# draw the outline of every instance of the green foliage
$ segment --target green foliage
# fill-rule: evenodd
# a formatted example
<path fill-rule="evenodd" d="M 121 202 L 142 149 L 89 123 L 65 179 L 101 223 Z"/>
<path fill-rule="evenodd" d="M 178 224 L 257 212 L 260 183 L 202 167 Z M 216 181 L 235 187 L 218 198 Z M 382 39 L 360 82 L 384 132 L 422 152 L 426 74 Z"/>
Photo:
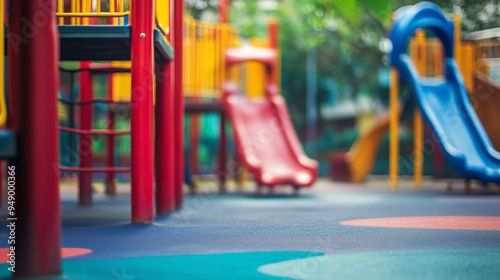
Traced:
<path fill-rule="evenodd" d="M 420 0 L 276 0 L 276 8 L 264 8 L 263 2 L 269 2 L 269 0 L 232 0 L 229 14 L 230 22 L 238 28 L 242 37 L 267 37 L 267 21 L 272 18 L 276 18 L 280 25 L 280 32 L 282 92 L 286 98 L 295 124 L 300 132 L 305 123 L 306 101 L 306 58 L 308 53 L 314 50 L 317 54 L 318 92 L 318 107 L 335 99 L 355 99 L 361 96 L 367 96 L 376 101 L 387 100 L 387 87 L 379 81 L 379 73 L 387 72 L 387 48 L 382 47 L 387 41 L 392 12 L 403 6 L 417 4 Z M 500 26 L 500 7 L 497 0 L 433 0 L 448 14 L 457 13 L 462 16 L 462 31 L 467 32 Z M 213 13 L 212 18 L 217 18 L 218 0 L 185 0 L 192 5 L 188 7 L 195 18 L 202 18 L 203 11 L 193 7 L 205 7 L 205 13 Z M 318 113 L 319 121 L 324 121 Z"/>

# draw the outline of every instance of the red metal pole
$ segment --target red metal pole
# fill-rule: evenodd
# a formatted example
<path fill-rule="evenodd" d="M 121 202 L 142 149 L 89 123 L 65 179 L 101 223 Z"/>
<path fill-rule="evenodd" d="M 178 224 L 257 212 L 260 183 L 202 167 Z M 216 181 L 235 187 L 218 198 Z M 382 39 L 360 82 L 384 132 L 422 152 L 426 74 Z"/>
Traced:
<path fill-rule="evenodd" d="M 115 135 L 109 135 L 107 139 L 107 166 L 111 167 L 115 166 Z M 115 172 L 110 171 L 106 173 L 106 194 L 109 196 L 116 196 L 116 191 Z M 115 126 L 115 116 L 113 112 L 109 106 L 107 116 L 108 126 L 107 126 L 109 130 L 114 130 Z M 108 74 L 108 98 L 113 100 L 113 92 L 114 88 L 113 81 L 113 74 Z M 108 21 L 109 25 L 114 23 L 114 18 L 109 18 Z M 116 8 L 116 2 L 115 5 Z"/>
<path fill-rule="evenodd" d="M 227 164 L 227 141 L 225 123 L 225 117 L 224 113 L 220 113 L 220 132 L 218 162 L 218 169 L 219 191 L 225 191 L 225 185 L 227 178 L 227 172 L 226 168 Z M 228 0 L 220 0 L 219 15 L 219 22 L 224 23 L 228 23 Z"/>
<path fill-rule="evenodd" d="M 175 183 L 176 203 L 176 209 L 182 208 L 183 196 L 184 161 L 184 105 L 183 82 L 183 28 L 184 24 L 183 20 L 184 12 L 184 0 L 177 0 L 174 5 L 174 43 L 175 57 L 174 61 L 175 77 L 174 92 L 175 98 L 174 102 L 175 106 L 175 131 L 174 135 L 176 167 Z"/>
<path fill-rule="evenodd" d="M 228 0 L 220 0 L 219 5 L 219 22 L 224 23 L 225 23 L 229 20 L 227 19 L 228 9 Z"/>
<path fill-rule="evenodd" d="M 191 170 L 193 174 L 199 174 L 199 157 L 200 135 L 200 123 L 201 117 L 199 113 L 195 113 L 190 115 L 189 136 L 189 152 L 190 150 L 189 157 L 190 155 L 189 161 Z M 196 99 L 200 99 L 197 96 Z"/>
<path fill-rule="evenodd" d="M 92 136 L 83 134 L 79 134 L 79 138 L 78 153 L 80 160 L 79 166 L 82 168 L 88 168 L 92 167 Z M 92 202 L 92 172 L 81 172 L 79 175 L 78 185 L 79 183 L 79 205 L 90 205 Z M 83 101 L 89 100 L 93 98 L 93 86 L 91 73 L 87 71 L 80 72 L 80 100 Z M 92 127 L 93 105 L 91 104 L 81 105 L 80 112 L 80 129 L 85 130 L 90 130 Z M 91 62 L 87 61 L 80 62 L 80 67 L 85 68 L 90 67 Z"/>
<path fill-rule="evenodd" d="M 155 117 L 156 121 L 155 138 L 156 198 L 156 209 L 158 214 L 172 212 L 175 208 L 175 167 L 176 169 L 175 159 L 174 140 L 172 136 L 174 135 L 174 118 L 173 69 L 173 62 L 168 64 L 159 64 L 157 74 L 157 83 Z"/>
<path fill-rule="evenodd" d="M 58 65 L 59 48 L 55 15 L 55 1 L 18 0 L 9 2 L 8 82 L 9 90 L 10 113 L 9 127 L 17 132 L 18 140 L 17 158 L 12 160 L 10 166 L 15 168 L 15 216 L 16 220 L 8 223 L 15 223 L 16 240 L 15 247 L 15 275 L 19 277 L 61 275 L 61 215 L 59 189 L 59 147 L 57 107 L 57 94 L 59 82 Z"/>
<path fill-rule="evenodd" d="M 219 142 L 218 171 L 219 189 L 221 192 L 225 192 L 225 186 L 227 179 L 228 175 L 227 168 L 227 143 L 225 114 L 221 112 L 220 117 L 220 138 Z"/>
<path fill-rule="evenodd" d="M 174 136 L 174 110 L 175 106 L 174 101 L 174 62 L 157 65 L 157 81 L 155 117 L 155 157 L 156 179 L 156 210 L 158 214 L 172 212 L 175 208 L 175 151 L 173 134 Z M 168 40 L 172 42 L 174 29 L 172 27 L 168 35 Z M 174 26 L 173 17 L 170 15 L 170 26 Z M 171 6 L 170 11 L 173 11 L 173 1 L 170 1 Z"/>
<path fill-rule="evenodd" d="M 115 157 L 115 136 L 110 134 L 107 138 L 107 166 L 112 168 L 115 164 L 114 155 Z M 116 195 L 116 191 L 115 174 L 112 170 L 106 173 L 106 194 L 110 196 Z M 115 121 L 114 114 L 111 108 L 108 108 L 107 121 L 107 129 L 114 130 L 115 126 Z M 113 100 L 113 74 L 108 74 L 108 95 L 109 99 Z"/>
<path fill-rule="evenodd" d="M 154 216 L 154 175 L 153 104 L 153 80 L 154 74 L 153 39 L 154 17 L 154 0 L 145 0 L 141 1 L 132 1 L 131 15 L 132 23 L 132 50 L 131 57 L 132 65 L 131 69 L 132 81 L 131 129 L 131 170 L 132 208 L 132 222 L 137 223 L 149 223 L 153 222 Z"/>
<path fill-rule="evenodd" d="M 269 40 L 269 47 L 275 50 L 277 55 L 276 59 L 274 63 L 273 68 L 271 80 L 274 83 L 279 86 L 279 64 L 280 66 L 279 57 L 279 43 L 278 34 L 279 30 L 278 23 L 275 21 L 270 21 L 268 26 Z"/>

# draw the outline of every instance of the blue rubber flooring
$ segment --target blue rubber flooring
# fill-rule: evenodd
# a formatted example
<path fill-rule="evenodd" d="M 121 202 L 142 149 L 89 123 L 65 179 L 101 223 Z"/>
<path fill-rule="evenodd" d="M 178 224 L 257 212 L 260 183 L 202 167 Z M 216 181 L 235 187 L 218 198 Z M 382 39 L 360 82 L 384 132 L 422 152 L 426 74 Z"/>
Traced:
<path fill-rule="evenodd" d="M 322 181 L 310 190 L 304 190 L 299 198 L 278 193 L 256 197 L 251 191 L 224 194 L 204 193 L 197 196 L 185 196 L 183 209 L 174 213 L 157 217 L 154 224 L 147 225 L 129 224 L 130 204 L 129 193 L 120 193 L 115 199 L 96 194 L 94 206 L 85 208 L 77 207 L 75 193 L 63 193 L 63 247 L 92 249 L 92 253 L 67 259 L 63 261 L 65 275 L 72 279 L 324 279 L 499 279 L 500 275 L 500 231 L 387 228 L 346 226 L 339 223 L 346 220 L 389 217 L 424 216 L 500 216 L 500 195 L 477 189 L 467 196 L 460 189 L 444 194 L 441 184 L 431 185 L 421 190 L 404 189 L 394 193 L 379 185 L 348 185 Z M 1 247 L 6 247 L 7 229 L 0 229 Z M 0 276 L 8 274 L 4 264 L 0 269 Z"/>

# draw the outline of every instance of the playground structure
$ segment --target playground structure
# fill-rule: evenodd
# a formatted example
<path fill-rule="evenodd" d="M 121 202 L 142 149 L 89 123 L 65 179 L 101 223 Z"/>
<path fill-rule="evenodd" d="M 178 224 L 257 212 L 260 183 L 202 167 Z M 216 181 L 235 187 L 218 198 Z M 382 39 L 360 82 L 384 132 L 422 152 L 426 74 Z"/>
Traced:
<path fill-rule="evenodd" d="M 272 187 L 278 184 L 291 184 L 296 194 L 301 186 L 309 186 L 316 180 L 318 164 L 305 155 L 292 125 L 284 98 L 280 96 L 275 77 L 277 55 L 275 51 L 268 49 L 260 49 L 247 47 L 236 49 L 227 49 L 225 62 L 228 66 L 241 64 L 250 61 L 255 61 L 265 65 L 267 76 L 265 88 L 265 97 L 259 100 L 252 100 L 238 95 L 238 89 L 227 80 L 225 84 L 223 103 L 233 127 L 237 149 L 243 162 L 254 174 L 260 190 L 263 186 Z"/>
<path fill-rule="evenodd" d="M 156 178 L 156 213 L 165 213 L 181 207 L 183 170 L 182 165 L 182 141 L 183 105 L 182 84 L 175 81 L 182 81 L 182 34 L 184 6 L 182 1 L 176 1 L 175 5 L 169 1 L 71 1 L 1 1 L 1 16 L 5 26 L 2 30 L 2 38 L 7 37 L 7 46 L 9 101 L 8 130 L 1 130 L 1 156 L 15 166 L 17 174 L 16 210 L 15 216 L 18 220 L 17 275 L 26 276 L 59 274 L 61 270 L 60 232 L 59 170 L 79 172 L 79 203 L 86 206 L 92 202 L 91 172 L 106 172 L 112 176 L 114 172 L 131 172 L 131 221 L 138 223 L 151 223 L 155 215 L 154 167 L 158 170 Z M 118 136 L 129 132 L 124 131 L 92 129 L 92 103 L 116 104 L 112 96 L 105 99 L 94 98 L 92 92 L 92 75 L 98 73 L 110 74 L 131 71 L 131 97 L 129 105 L 131 113 L 131 157 L 132 165 L 130 169 L 116 167 L 92 168 L 92 135 Z M 62 131 L 79 135 L 78 155 L 79 166 L 59 166 L 57 126 L 57 96 L 59 80 L 57 65 L 59 61 L 81 61 L 79 68 L 70 71 L 80 72 L 80 101 L 62 100 L 67 106 L 80 106 L 80 127 L 58 127 Z M 94 64 L 89 61 L 131 61 L 130 69 L 107 64 Z M 6 114 L 4 99 L 0 97 L 0 115 L 3 126 Z M 20 19 L 28 19 L 35 34 L 26 33 L 27 24 Z M 153 112 L 153 97 L 156 88 L 155 108 Z M 174 62 L 172 49 L 176 50 L 176 58 Z M 153 143 L 157 144 L 153 154 Z M 114 146 L 110 139 L 108 145 Z M 36 21 L 43 19 L 43 24 Z M 2 71 L 4 62 L 2 55 Z"/>
<path fill-rule="evenodd" d="M 399 9 L 395 14 L 395 19 L 390 36 L 393 43 L 393 49 L 390 56 L 391 66 L 391 84 L 390 101 L 391 105 L 390 134 L 390 168 L 389 175 L 390 185 L 393 190 L 397 187 L 398 162 L 398 123 L 399 83 L 408 84 L 419 106 L 420 113 L 435 132 L 442 147 L 448 161 L 468 179 L 476 179 L 486 182 L 500 182 L 500 175 L 498 166 L 500 162 L 500 154 L 494 148 L 471 104 L 467 91 L 467 82 L 473 79 L 463 80 L 461 73 L 454 58 L 457 53 L 457 36 L 454 32 L 453 24 L 435 4 L 423 2 L 416 5 Z M 405 52 L 406 43 L 412 34 L 422 28 L 429 28 L 442 42 L 444 56 L 443 63 L 444 76 L 438 78 L 426 77 L 414 64 Z M 420 185 L 423 148 L 422 133 L 417 131 L 415 141 L 414 167 L 418 169 L 414 171 L 416 185 Z M 423 126 L 419 124 L 416 129 L 423 131 Z M 421 122 L 420 118 L 416 117 L 415 122 Z"/>
<path fill-rule="evenodd" d="M 245 44 L 235 28 L 230 24 L 222 22 L 202 22 L 186 16 L 184 20 L 185 33 L 183 38 L 184 60 L 184 68 L 183 91 L 185 102 L 186 123 L 188 130 L 188 143 L 189 149 L 186 166 L 189 170 L 186 175 L 199 173 L 199 152 L 201 133 L 204 128 L 200 126 L 205 113 L 216 113 L 219 119 L 218 134 L 218 146 L 216 150 L 217 166 L 214 171 L 221 190 L 224 190 L 226 180 L 231 177 L 239 176 L 226 170 L 228 153 L 225 112 L 221 102 L 223 80 L 227 76 L 232 82 L 241 84 L 247 97 L 253 99 L 263 98 L 265 69 L 257 63 L 251 62 L 236 66 L 230 71 L 226 71 L 225 56 L 225 49 L 241 47 Z M 130 67 L 130 63 L 126 61 L 114 61 L 109 65 L 94 65 L 92 70 L 94 74 L 106 74 L 106 71 L 115 71 L 108 79 L 109 95 L 113 97 L 115 104 L 123 105 L 130 101 L 131 94 Z M 272 43 L 277 49 L 277 22 L 269 22 L 269 39 L 249 38 L 248 44 L 262 48 L 270 48 Z M 106 171 L 106 190 L 109 195 L 115 194 L 114 171 Z M 114 155 L 113 150 L 108 150 L 105 163 L 108 167 L 97 169 L 103 171 L 112 169 Z M 113 147 L 115 135 L 111 135 L 107 137 L 109 147 Z M 107 127 L 111 129 L 115 124 L 112 117 L 108 116 Z M 72 74 L 82 70 L 60 68 Z M 118 172 L 128 172 L 127 168 L 120 167 L 114 170 Z M 190 188 L 195 186 L 190 178 L 185 178 Z M 72 112 L 71 102 L 65 101 Z M 124 161 L 129 161 L 126 154 Z M 70 118 L 70 124 L 75 123 Z M 110 110 L 110 116 L 114 113 Z M 235 159 L 239 158 L 235 154 Z"/>
<path fill-rule="evenodd" d="M 56 274 L 60 272 L 60 212 L 58 187 L 61 173 L 78 173 L 78 201 L 81 206 L 92 205 L 93 173 L 105 173 L 106 194 L 116 195 L 116 173 L 131 172 L 131 220 L 135 223 L 151 223 L 156 214 L 167 213 L 182 207 L 184 170 L 183 142 L 184 112 L 196 115 L 192 120 L 192 154 L 196 155 L 197 113 L 216 111 L 220 114 L 220 136 L 218 178 L 222 187 L 228 175 L 226 168 L 227 147 L 225 111 L 221 102 L 223 82 L 230 81 L 245 85 L 250 98 L 262 98 L 264 90 L 264 69 L 252 62 L 227 70 L 227 48 L 243 46 L 234 28 L 227 24 L 222 9 L 221 22 L 212 24 L 199 22 L 184 16 L 183 1 L 159 1 L 74 1 L 67 3 L 63 0 L 45 5 L 35 1 L 1 2 L 6 12 L 5 29 L 7 42 L 12 42 L 17 34 L 23 34 L 24 26 L 15 19 L 31 18 L 43 11 L 49 24 L 40 28 L 40 35 L 20 47 L 12 43 L 8 44 L 9 109 L 8 130 L 0 130 L 0 157 L 8 161 L 22 177 L 18 182 L 18 203 L 29 204 L 15 215 L 21 220 L 19 240 L 30 247 L 19 247 L 18 262 L 22 267 L 17 274 L 26 276 Z M 124 135 L 131 135 L 131 167 L 117 166 L 115 159 L 115 139 Z M 58 131 L 70 134 L 68 150 L 77 159 L 66 165 L 59 165 Z M 106 161 L 104 167 L 95 167 L 92 150 L 94 136 L 106 137 Z M 273 48 L 273 86 L 279 80 L 278 70 L 277 25 L 271 22 L 270 30 L 272 41 L 267 47 Z M 306 162 L 289 120 L 282 120 L 285 138 L 295 137 L 288 152 Z M 130 129 L 116 130 L 116 106 L 122 106 L 130 112 Z M 105 129 L 95 129 L 94 104 L 108 105 Z M 94 97 L 94 79 L 95 75 L 105 75 L 107 82 L 107 97 Z M 277 181 L 261 181 L 268 184 L 290 183 L 296 186 L 311 185 L 316 175 L 313 169 L 306 179 Z M 58 97 L 59 71 L 69 74 L 69 95 Z M 68 110 L 68 126 L 57 126 L 57 102 Z M 20 69 L 23 59 L 45 52 L 41 61 L 30 61 L 34 66 L 32 70 Z M 7 115 L 5 99 L 0 97 L 0 127 L 5 123 Z M 59 61 L 78 61 L 78 67 L 57 67 Z M 275 95 L 274 100 L 283 103 L 276 108 L 287 114 L 283 98 Z M 35 80 L 27 89 L 23 84 L 24 77 Z M 28 13 L 23 10 L 24 4 L 33 8 Z M 40 221 L 44 221 L 43 231 L 47 234 L 32 234 L 42 232 Z M 265 46 L 261 41 L 253 40 L 253 44 Z M 33 110 L 25 114 L 24 105 Z M 78 78 L 79 94 L 75 91 Z M 30 254 L 34 249 L 39 255 Z M 207 92 L 212 98 L 207 101 Z"/>
<path fill-rule="evenodd" d="M 227 151 L 226 120 L 228 116 L 234 132 L 236 169 L 240 169 L 244 166 L 254 173 L 258 186 L 273 186 L 277 184 L 291 184 L 297 187 L 311 185 L 316 177 L 316 165 L 306 158 L 289 120 L 285 102 L 276 90 L 279 79 L 279 69 L 277 32 L 278 25 L 274 22 L 269 23 L 269 40 L 250 39 L 247 43 L 243 42 L 233 26 L 222 23 L 204 23 L 187 18 L 186 22 L 185 55 L 185 64 L 186 78 L 184 82 L 186 99 L 186 112 L 191 114 L 189 120 L 189 137 L 190 167 L 195 174 L 199 173 L 198 162 L 200 139 L 200 113 L 215 112 L 219 113 L 219 142 L 218 165 L 216 172 L 219 187 L 223 192 L 227 178 L 239 176 L 235 170 L 226 170 Z M 255 145 L 263 147 L 267 145 L 275 151 L 279 146 L 285 148 L 281 154 L 274 154 L 273 159 L 256 162 L 259 157 L 254 153 L 249 153 L 249 149 L 258 149 Z M 248 139 L 253 139 L 256 134 L 259 138 L 268 131 L 263 131 L 271 124 L 279 119 L 278 130 L 271 132 L 273 137 L 265 143 L 247 145 Z M 307 166 L 308 172 L 297 174 L 301 179 L 297 179 L 296 169 L 286 164 L 293 161 L 304 162 L 302 166 Z M 238 93 L 221 85 L 233 84 L 234 89 L 239 88 Z M 243 110 L 249 114 L 241 119 Z M 258 131 L 248 132 L 251 126 Z M 238 104 L 232 103 L 238 98 Z M 278 164 L 276 160 L 284 161 Z M 236 96 L 242 94 L 241 98 Z M 268 92 L 272 89 L 273 93 Z"/>
<path fill-rule="evenodd" d="M 500 104 L 500 85 L 489 78 L 480 72 L 476 72 L 475 75 L 475 84 L 477 85 L 475 94 L 471 96 L 471 100 L 478 116 L 482 123 L 495 149 L 498 151 L 500 150 L 500 131 L 498 128 L 498 124 L 492 120 L 498 119 L 499 115 L 498 114 L 497 104 Z"/>
<path fill-rule="evenodd" d="M 196 176 L 203 172 L 200 169 L 200 153 L 201 139 L 205 128 L 201 125 L 206 113 L 217 113 L 219 123 L 218 130 L 218 153 L 214 156 L 217 160 L 217 166 L 214 171 L 221 191 L 225 190 L 226 181 L 232 177 L 240 181 L 244 178 L 241 173 L 245 173 L 242 167 L 238 153 L 234 152 L 234 160 L 238 170 L 227 170 L 228 151 L 227 126 L 227 117 L 222 103 L 223 91 L 223 85 L 227 79 L 240 87 L 244 95 L 250 99 L 259 99 L 264 97 L 265 85 L 265 71 L 263 66 L 256 62 L 251 61 L 228 68 L 225 54 L 227 49 L 248 46 L 255 46 L 257 51 L 264 49 L 273 49 L 278 52 L 277 36 L 278 26 L 276 22 L 272 21 L 268 23 L 269 37 L 265 39 L 257 38 L 251 38 L 244 41 L 233 26 L 225 22 L 215 23 L 209 23 L 195 20 L 187 16 L 185 23 L 187 32 L 184 42 L 185 54 L 185 64 L 184 71 L 190 75 L 185 74 L 184 89 L 186 100 L 186 113 L 190 115 L 187 120 L 189 140 L 188 167 Z M 208 130 L 212 132 L 217 130 L 210 126 Z M 275 73 L 276 79 L 279 79 L 279 73 Z M 275 67 L 279 67 L 277 59 Z"/>
<path fill-rule="evenodd" d="M 207 81 L 241 81 L 241 69 L 236 71 L 225 69 L 218 74 L 202 67 L 196 80 L 183 79 L 185 61 L 198 54 L 186 55 L 183 13 L 183 1 L 157 1 L 153 8 L 154 1 L 133 1 L 128 11 L 124 1 L 118 1 L 103 11 L 101 4 L 94 6 L 88 1 L 65 7 L 63 0 L 56 3 L 48 1 L 46 6 L 40 6 L 40 2 L 31 0 L 9 2 L 8 41 L 9 116 L 7 129 L 0 131 L 0 158 L 9 160 L 16 169 L 17 203 L 17 276 L 33 276 L 56 275 L 61 273 L 61 214 L 59 190 L 59 175 L 61 171 L 79 172 L 79 203 L 86 206 L 92 202 L 92 172 L 106 172 L 107 192 L 112 195 L 114 188 L 113 178 L 116 172 L 131 172 L 132 222 L 151 223 L 155 215 L 153 179 L 156 168 L 156 214 L 167 213 L 182 206 L 183 153 L 183 122 L 184 106 L 188 114 L 213 110 L 221 114 L 221 136 L 225 135 L 225 112 L 223 108 L 228 108 L 230 118 L 248 118 L 248 113 L 238 110 L 247 106 L 264 112 L 257 120 L 233 121 L 236 136 L 268 122 L 277 130 L 278 146 L 287 149 L 278 155 L 290 156 L 283 165 L 298 164 L 282 178 L 274 177 L 269 180 L 265 172 L 257 171 L 250 159 L 262 155 L 245 155 L 246 151 L 242 151 L 242 161 L 255 172 L 258 183 L 271 185 L 281 183 L 309 186 L 315 178 L 316 165 L 303 155 L 290 124 L 283 99 L 276 91 L 276 50 L 262 49 L 245 53 L 245 49 L 225 49 L 225 45 L 211 45 L 204 41 L 204 51 L 212 49 L 219 53 L 221 60 L 207 62 L 207 65 L 229 65 L 247 61 L 262 61 L 267 67 L 270 79 L 261 83 L 267 90 L 263 100 L 250 101 L 241 98 L 228 86 L 222 99 L 227 103 L 217 102 L 184 101 L 186 87 L 197 87 Z M 420 78 L 414 66 L 402 49 L 396 49 L 391 57 L 393 78 L 409 83 L 416 93 L 422 112 L 443 140 L 445 152 L 464 173 L 472 178 L 496 182 L 499 175 L 495 171 L 495 155 L 465 96 L 466 83 L 461 82 L 458 70 L 452 58 L 453 48 L 449 21 L 432 5 L 422 4 L 411 10 L 400 10 L 396 17 L 394 42 L 405 41 L 416 30 L 423 27 L 418 20 L 421 13 L 431 18 L 432 27 L 443 42 L 443 52 L 447 56 L 445 78 Z M 92 135 L 106 135 L 108 147 L 113 147 L 114 137 L 131 133 L 132 143 L 131 168 L 116 167 L 109 149 L 107 167 L 93 167 L 91 149 Z M 80 127 L 75 127 L 76 120 L 70 121 L 70 127 L 58 127 L 57 120 L 58 71 L 80 73 L 80 100 L 59 100 L 70 109 L 80 107 Z M 111 109 L 106 130 L 92 129 L 92 107 L 94 103 L 129 105 L 131 112 L 131 131 L 115 130 Z M 59 166 L 57 130 L 79 135 L 78 155 L 80 159 L 78 166 Z M 448 108 L 456 108 L 458 103 L 464 105 L 467 112 L 458 116 L 464 130 L 459 139 L 448 129 L 456 129 L 453 125 L 445 127 L 439 125 L 447 122 L 432 114 Z M 48 24 L 38 26 L 38 35 L 18 45 L 12 44 L 13 36 L 23 33 L 22 18 L 32 19 L 45 12 Z M 130 71 L 130 86 L 125 82 L 110 82 L 109 96 L 103 99 L 95 98 L 92 92 L 92 75 L 109 75 L 110 80 L 125 78 Z M 394 137 L 401 108 L 397 94 L 399 85 L 395 83 L 391 95 L 392 104 L 388 122 Z M 221 181 L 225 181 L 225 136 L 220 141 L 219 176 Z M 82 60 L 77 69 L 57 69 L 59 49 L 61 60 Z M 207 27 L 206 37 L 219 31 L 223 42 L 229 38 L 223 23 L 221 29 Z M 0 126 L 5 123 L 6 109 L 4 100 L 0 97 Z M 391 168 L 392 187 L 396 187 L 397 168 Z M 118 86 L 130 89 L 130 98 L 124 97 Z M 213 94 L 222 89 L 221 84 L 212 83 Z M 119 62 L 99 64 L 89 61 L 102 61 L 112 59 Z M 472 166 L 465 164 L 471 159 L 481 158 Z M 94 18 L 106 18 L 106 24 L 89 19 Z M 409 26 L 399 23 L 405 20 L 417 23 Z M 475 82 L 489 84 L 488 79 Z M 300 174 L 304 169 L 308 178 Z M 434 100 L 432 93 L 440 94 Z M 1 6 L 4 10 L 6 2 L 2 1 Z M 213 80 L 203 75 L 213 75 Z M 464 139 L 469 141 L 464 149 Z M 457 150 L 466 152 L 458 155 Z M 390 151 L 397 151 L 397 146 Z"/>
<path fill-rule="evenodd" d="M 495 56 L 495 51 L 498 47 L 498 42 L 492 40 L 484 41 L 494 35 L 485 36 L 480 34 L 495 34 L 490 31 L 461 35 L 460 24 L 460 19 L 457 15 L 453 16 L 455 56 L 469 96 L 479 117 L 495 147 L 499 145 L 498 134 L 494 124 L 490 120 L 496 116 L 497 109 L 492 108 L 500 103 L 496 102 L 498 94 L 493 93 L 498 86 L 487 78 L 492 62 L 487 59 L 493 60 Z M 370 128 L 361 135 L 353 145 L 348 153 L 335 155 L 331 159 L 332 169 L 332 178 L 335 180 L 355 182 L 362 182 L 370 172 L 377 155 L 377 148 L 380 144 L 385 134 L 389 130 L 391 119 L 391 113 L 387 112 L 375 120 Z M 422 29 L 418 29 L 408 45 L 411 58 L 416 68 L 421 75 L 427 77 L 440 77 L 444 75 L 442 58 L 444 50 L 441 42 L 438 38 L 426 37 L 426 32 Z M 413 155 L 414 181 L 416 188 L 421 185 L 423 165 L 423 146 L 424 128 L 419 110 L 414 111 L 414 151 Z M 436 173 L 440 173 L 443 167 L 443 156 L 439 145 L 432 155 Z M 392 109 L 392 118 L 400 118 L 401 112 L 401 104 Z M 398 157 L 390 157 L 393 166 L 399 164 Z M 393 86 L 394 79 L 391 79 L 391 86 Z M 391 187 L 395 189 L 394 180 Z M 391 144 L 395 141 L 393 137 Z"/>

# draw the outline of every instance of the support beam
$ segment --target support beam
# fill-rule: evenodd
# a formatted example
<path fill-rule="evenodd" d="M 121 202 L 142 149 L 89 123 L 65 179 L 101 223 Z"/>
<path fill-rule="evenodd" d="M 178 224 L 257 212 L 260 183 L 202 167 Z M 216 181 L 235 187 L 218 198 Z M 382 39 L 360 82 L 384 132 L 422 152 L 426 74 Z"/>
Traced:
<path fill-rule="evenodd" d="M 279 26 L 277 22 L 273 20 L 269 22 L 268 26 L 269 40 L 269 47 L 276 51 L 276 58 L 275 62 L 273 66 L 274 70 L 273 73 L 272 80 L 280 89 L 281 76 L 280 78 L 281 68 L 280 54 L 279 41 Z"/>
<path fill-rule="evenodd" d="M 158 214 L 167 213 L 172 212 L 175 208 L 175 171 L 176 166 L 175 162 L 174 131 L 175 127 L 174 112 L 175 108 L 174 87 L 175 80 L 174 71 L 174 62 L 166 64 L 158 64 L 156 70 L 156 93 L 155 122 L 155 157 L 156 179 L 156 210 Z M 172 42 L 173 36 L 174 28 L 169 28 L 168 40 Z M 174 26 L 172 12 L 169 17 L 170 22 L 169 25 Z M 173 10 L 174 1 L 171 1 L 169 12 Z"/>
<path fill-rule="evenodd" d="M 15 277 L 21 277 L 61 275 L 61 214 L 59 188 L 59 147 L 57 107 L 57 93 L 59 84 L 58 59 L 59 51 L 55 12 L 55 1 L 47 0 L 17 0 L 9 2 L 8 78 L 10 110 L 9 125 L 18 135 L 18 145 L 17 158 L 12 160 L 9 166 L 15 167 L 15 178 L 16 186 L 15 203 L 16 233 L 16 262 Z"/>
<path fill-rule="evenodd" d="M 157 88 L 156 92 L 155 125 L 155 151 L 156 185 L 156 209 L 158 214 L 167 213 L 172 212 L 175 208 L 175 172 L 176 168 L 174 142 L 174 94 L 173 89 L 174 79 L 173 62 L 166 64 L 161 64 L 157 65 Z"/>
<path fill-rule="evenodd" d="M 190 114 L 189 123 L 189 159 L 188 157 L 189 164 L 185 165 L 191 169 L 191 173 L 196 174 L 200 174 L 199 167 L 199 152 L 201 132 L 201 128 L 200 124 L 201 120 L 201 114 L 197 113 Z M 202 102 L 198 96 L 195 97 L 195 102 Z"/>
<path fill-rule="evenodd" d="M 219 183 L 219 192 L 226 192 L 226 182 L 228 178 L 227 165 L 227 143 L 226 122 L 226 118 L 225 113 L 222 112 L 220 115 L 220 136 L 219 143 L 218 166 L 218 170 L 217 175 Z"/>
<path fill-rule="evenodd" d="M 222 23 L 227 23 L 228 21 L 228 1 L 230 0 L 219 0 L 219 22 Z"/>
<path fill-rule="evenodd" d="M 107 157 L 106 161 L 107 163 L 107 167 L 115 167 L 115 143 L 116 143 L 114 134 L 107 136 Z M 112 171 L 108 171 L 106 174 L 106 194 L 109 196 L 116 196 L 116 186 L 115 173 Z M 111 108 L 108 108 L 107 117 L 107 130 L 115 130 L 115 115 Z M 108 74 L 108 98 L 113 101 L 113 74 Z"/>
<path fill-rule="evenodd" d="M 390 131 L 390 138 L 389 145 L 390 143 L 389 158 L 389 180 L 390 188 L 393 192 L 397 190 L 398 177 L 399 169 L 399 115 L 398 111 L 399 101 L 399 74 L 396 68 L 392 67 L 390 70 L 390 104 L 389 108 L 390 118 Z"/>
<path fill-rule="evenodd" d="M 131 57 L 132 65 L 131 69 L 132 81 L 131 128 L 131 172 L 132 222 L 137 223 L 149 223 L 153 222 L 154 216 L 154 192 L 153 179 L 154 175 L 153 132 L 153 82 L 154 74 L 153 39 L 154 17 L 154 0 L 144 0 L 140 1 L 132 1 L 131 14 L 132 23 L 131 38 L 132 44 Z"/>
<path fill-rule="evenodd" d="M 92 135 L 80 134 L 78 146 L 79 164 L 79 168 L 92 168 Z M 79 195 L 79 204 L 83 206 L 92 204 L 92 172 L 86 172 L 84 173 L 80 172 L 78 177 Z M 93 98 L 93 89 L 92 76 L 90 72 L 85 71 L 80 73 L 80 101 L 84 102 Z M 92 130 L 93 108 L 93 104 L 86 104 L 81 106 L 80 111 L 80 129 L 85 130 Z M 80 63 L 80 68 L 86 68 L 90 67 L 91 62 L 88 61 L 84 61 Z"/>
<path fill-rule="evenodd" d="M 413 165 L 414 185 L 416 188 L 420 188 L 422 183 L 423 167 L 423 148 L 424 128 L 422 116 L 419 109 L 415 107 L 414 112 L 414 137 L 413 160 Z M 413 46 L 416 51 L 412 53 L 413 59 L 419 73 L 423 77 L 427 76 L 427 41 L 425 35 L 425 31 L 422 29 L 418 29 L 416 33 L 415 42 Z"/>
<path fill-rule="evenodd" d="M 175 161 L 176 167 L 175 182 L 176 204 L 176 208 L 178 209 L 182 208 L 183 198 L 184 161 L 184 105 L 183 82 L 183 33 L 184 0 L 177 0 L 174 5 L 174 27 L 175 27 L 173 44 L 175 53 L 174 65 L 175 73 L 174 97 L 175 107 L 175 131 L 174 135 L 175 141 Z"/>

